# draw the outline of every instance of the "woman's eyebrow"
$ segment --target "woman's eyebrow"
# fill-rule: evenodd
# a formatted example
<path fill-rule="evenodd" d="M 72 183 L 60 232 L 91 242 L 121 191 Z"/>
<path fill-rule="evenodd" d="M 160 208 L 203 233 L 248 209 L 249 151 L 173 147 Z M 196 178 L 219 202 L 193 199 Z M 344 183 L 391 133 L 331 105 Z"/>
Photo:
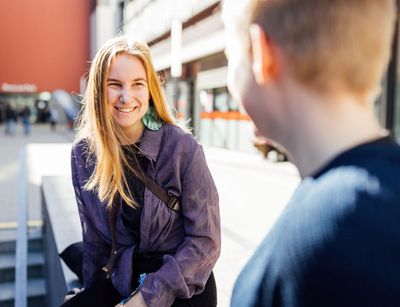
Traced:
<path fill-rule="evenodd" d="M 143 81 L 147 83 L 147 79 L 139 77 L 140 78 L 136 78 L 132 80 L 132 82 Z"/>
<path fill-rule="evenodd" d="M 118 79 L 109 78 L 108 77 L 107 82 L 120 82 Z"/>
<path fill-rule="evenodd" d="M 140 78 L 134 78 L 131 82 L 143 81 L 147 83 L 148 81 L 144 78 L 138 77 Z M 108 78 L 107 81 L 108 82 L 121 82 L 120 80 L 112 78 Z"/>

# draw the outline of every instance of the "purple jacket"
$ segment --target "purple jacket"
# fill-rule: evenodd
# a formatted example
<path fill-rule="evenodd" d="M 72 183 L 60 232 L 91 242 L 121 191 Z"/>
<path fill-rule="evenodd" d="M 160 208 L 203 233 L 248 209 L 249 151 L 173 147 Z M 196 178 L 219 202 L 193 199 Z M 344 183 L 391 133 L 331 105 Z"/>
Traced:
<path fill-rule="evenodd" d="M 127 296 L 131 293 L 132 257 L 134 250 L 139 253 L 158 252 L 169 252 L 163 258 L 163 265 L 159 271 L 148 274 L 140 290 L 148 306 L 171 306 L 175 297 L 188 298 L 201 292 L 220 254 L 220 221 L 217 191 L 207 165 L 202 148 L 190 134 L 175 126 L 167 124 L 157 131 L 145 130 L 140 143 L 140 149 L 149 160 L 148 175 L 170 193 L 178 197 L 181 203 L 182 215 L 170 209 L 146 188 L 144 194 L 144 205 L 141 217 L 140 234 L 140 245 L 136 244 L 133 238 L 124 227 L 120 214 L 118 213 L 116 231 L 116 248 L 117 252 L 112 273 L 112 282 L 122 296 Z M 85 149 L 85 141 L 81 140 L 72 146 L 72 176 L 83 232 L 83 265 L 84 285 L 87 289 L 98 279 L 105 278 L 101 269 L 109 258 L 111 239 L 105 204 L 101 203 L 95 192 L 83 190 L 83 186 L 93 172 L 96 161 L 87 157 Z"/>

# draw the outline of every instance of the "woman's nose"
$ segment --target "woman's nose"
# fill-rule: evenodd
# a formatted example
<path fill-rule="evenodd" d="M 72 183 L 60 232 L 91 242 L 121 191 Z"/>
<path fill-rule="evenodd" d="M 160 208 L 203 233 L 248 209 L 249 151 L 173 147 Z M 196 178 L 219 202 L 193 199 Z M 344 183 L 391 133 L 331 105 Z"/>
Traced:
<path fill-rule="evenodd" d="M 120 102 L 126 104 L 130 102 L 132 100 L 130 91 L 126 89 L 124 89 L 121 91 Z"/>

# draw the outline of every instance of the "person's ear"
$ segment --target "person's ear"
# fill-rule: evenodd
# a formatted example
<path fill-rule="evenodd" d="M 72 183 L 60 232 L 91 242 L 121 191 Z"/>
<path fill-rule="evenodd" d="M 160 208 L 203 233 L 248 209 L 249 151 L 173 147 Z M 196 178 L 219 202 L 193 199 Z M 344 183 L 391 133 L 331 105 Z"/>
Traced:
<path fill-rule="evenodd" d="M 268 83 L 270 81 L 275 79 L 277 75 L 277 60 L 276 55 L 274 52 L 274 47 L 264 31 L 260 26 L 256 24 L 252 24 L 250 27 L 250 36 L 252 55 L 253 63 L 252 68 L 254 76 L 257 82 L 261 85 Z"/>

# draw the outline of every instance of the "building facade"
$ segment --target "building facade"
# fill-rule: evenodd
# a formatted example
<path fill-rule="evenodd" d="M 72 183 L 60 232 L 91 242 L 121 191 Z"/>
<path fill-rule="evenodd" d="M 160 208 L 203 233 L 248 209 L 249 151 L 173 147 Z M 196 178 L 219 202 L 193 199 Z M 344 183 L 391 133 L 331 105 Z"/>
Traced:
<path fill-rule="evenodd" d="M 224 54 L 225 42 L 224 28 L 222 23 L 220 1 L 212 0 L 189 0 L 185 1 L 175 0 L 135 0 L 123 2 L 123 31 L 129 38 L 143 40 L 150 44 L 155 67 L 165 82 L 167 96 L 177 111 L 178 120 L 193 128 L 194 133 L 203 144 L 244 151 L 255 151 L 252 141 L 253 131 L 253 126 L 249 118 L 228 92 L 226 81 L 227 61 Z"/>
<path fill-rule="evenodd" d="M 121 2 L 123 32 L 130 38 L 144 40 L 150 44 L 156 69 L 160 72 L 164 80 L 168 96 L 176 109 L 178 118 L 191 126 L 201 142 L 208 145 L 243 151 L 255 151 L 252 141 L 254 132 L 252 124 L 249 118 L 228 92 L 226 83 L 227 61 L 223 51 L 225 47 L 225 39 L 223 25 L 221 19 L 221 1 L 215 0 L 126 0 Z M 393 53 L 390 66 L 382 83 L 382 95 L 376 100 L 376 111 L 382 126 L 388 129 L 399 142 L 400 140 L 400 64 L 397 59 L 400 52 L 398 46 L 398 30 L 393 45 Z M 176 31 L 176 22 L 181 26 Z"/>
<path fill-rule="evenodd" d="M 0 123 L 4 118 L 4 107 L 8 104 L 18 112 L 27 106 L 31 109 L 31 121 L 40 121 L 44 118 L 54 91 L 61 90 L 67 93 L 81 93 L 81 77 L 87 72 L 89 56 L 89 23 L 90 1 L 72 0 L 40 0 L 36 1 L 14 0 L 12 1 L 0 1 L 0 39 L 2 46 L 0 50 Z"/>

